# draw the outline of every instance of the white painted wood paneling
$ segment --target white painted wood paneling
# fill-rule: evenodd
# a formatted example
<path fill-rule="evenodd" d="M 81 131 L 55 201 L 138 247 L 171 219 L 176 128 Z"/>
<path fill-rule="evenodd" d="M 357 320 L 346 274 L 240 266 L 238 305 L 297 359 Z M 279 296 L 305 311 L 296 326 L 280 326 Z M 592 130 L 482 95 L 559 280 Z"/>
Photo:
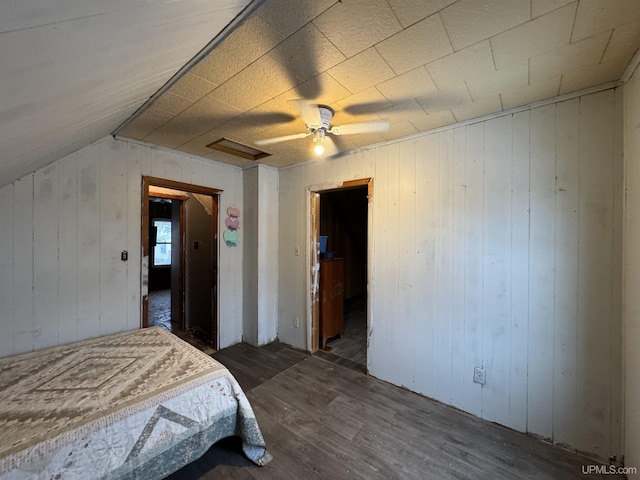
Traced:
<path fill-rule="evenodd" d="M 258 168 L 251 168 L 244 172 L 243 192 L 245 209 L 241 220 L 244 224 L 242 246 L 243 250 L 243 277 L 244 281 L 243 298 L 243 340 L 252 345 L 258 345 L 259 326 L 257 320 L 259 315 L 258 304 L 259 293 L 258 258 L 259 253 L 258 246 Z"/>
<path fill-rule="evenodd" d="M 423 222 L 425 220 L 416 217 L 416 186 L 415 179 L 416 152 L 415 141 L 391 145 L 390 150 L 388 187 L 390 214 L 396 223 L 390 225 L 391 229 L 390 236 L 395 239 L 395 264 L 389 271 L 390 287 L 398 292 L 393 301 L 392 318 L 395 318 L 395 323 L 389 334 L 391 341 L 391 351 L 395 352 L 398 361 L 404 364 L 413 364 L 413 368 L 395 374 L 400 384 L 410 388 L 415 381 L 416 372 L 420 372 L 422 378 L 428 378 L 435 382 L 435 365 L 423 359 L 424 358 L 415 352 L 432 350 L 424 349 L 425 345 L 415 345 L 411 348 L 399 348 L 405 341 L 405 333 L 409 334 L 412 340 L 417 338 L 428 342 L 432 339 L 421 337 L 416 329 L 416 318 L 419 314 L 420 299 L 429 294 L 431 285 L 428 277 L 422 276 L 424 283 L 418 283 L 418 274 L 424 266 L 415 261 L 419 238 L 417 234 L 418 230 L 413 228 L 404 228 L 404 226 Z"/>
<path fill-rule="evenodd" d="M 505 160 L 511 162 L 512 155 L 513 117 L 505 116 L 487 122 L 485 127 L 483 225 L 483 303 L 484 307 L 482 324 L 483 348 L 483 366 L 491 374 L 483 390 L 483 417 L 496 423 L 509 424 L 509 397 L 503 393 L 508 392 L 510 375 L 509 368 L 510 350 L 502 347 L 509 344 L 511 289 L 510 275 L 511 271 L 511 254 L 510 250 L 511 228 L 511 173 L 509 168 L 505 168 Z"/>
<path fill-rule="evenodd" d="M 437 281 L 437 293 L 438 305 L 437 309 L 438 329 L 435 342 L 437 369 L 436 395 L 449 404 L 452 400 L 452 380 L 453 359 L 452 352 L 454 343 L 453 328 L 453 313 L 456 297 L 454 283 L 454 221 L 455 217 L 454 206 L 454 130 L 448 130 L 439 136 L 438 179 L 438 197 L 435 206 L 438 213 L 438 237 L 436 259 L 438 276 Z M 420 178 L 417 172 L 415 178 Z"/>
<path fill-rule="evenodd" d="M 100 165 L 100 237 L 101 246 L 100 251 L 99 281 L 100 285 L 100 312 L 109 312 L 100 317 L 101 334 L 114 329 L 118 331 L 127 330 L 127 296 L 122 288 L 128 284 L 126 263 L 121 261 L 120 257 L 123 250 L 128 250 L 127 239 L 127 222 L 121 220 L 127 218 L 128 207 L 127 202 L 128 176 L 127 157 L 119 155 L 120 147 L 116 142 L 101 142 L 100 158 L 111 158 L 109 165 L 101 160 Z"/>
<path fill-rule="evenodd" d="M 613 212 L 618 212 L 614 217 L 613 223 L 612 242 L 613 248 L 622 246 L 622 252 L 615 251 L 612 256 L 611 291 L 612 295 L 610 318 L 623 318 L 623 267 L 624 257 L 623 253 L 624 215 L 623 205 L 624 201 L 624 140 L 623 89 L 619 88 L 615 90 L 614 107 L 614 138 L 613 143 L 614 155 L 617 160 L 613 165 Z M 622 397 L 617 398 L 616 392 L 624 392 L 623 377 L 625 368 L 624 351 L 624 326 L 611 333 L 611 352 L 618 352 L 617 355 L 623 357 L 619 360 L 623 367 L 610 363 L 611 380 L 610 389 L 612 401 L 611 406 L 611 421 L 609 426 L 611 438 L 611 451 L 623 451 L 624 447 L 623 436 L 619 433 L 624 431 L 624 402 Z M 623 261 L 618 261 L 621 256 Z"/>
<path fill-rule="evenodd" d="M 58 235 L 51 232 L 58 232 L 58 173 L 58 169 L 54 166 L 48 166 L 34 173 L 34 228 L 33 245 L 34 279 L 33 287 L 34 297 L 34 311 L 33 316 L 35 327 L 38 333 L 34 338 L 34 349 L 40 349 L 59 344 L 59 327 L 58 290 L 50 286 L 58 284 L 59 252 L 59 244 Z"/>
<path fill-rule="evenodd" d="M 454 184 L 452 192 L 453 218 L 453 228 L 452 251 L 453 258 L 452 271 L 453 279 L 451 295 L 453 304 L 452 317 L 452 343 L 451 360 L 452 364 L 451 379 L 451 404 L 459 408 L 463 408 L 465 393 L 465 387 L 469 376 L 462 360 L 466 349 L 463 343 L 458 340 L 464 338 L 465 326 L 465 304 L 460 298 L 464 298 L 465 270 L 465 259 L 462 253 L 465 245 L 466 217 L 465 209 L 467 184 L 466 177 L 466 128 L 453 129 L 453 154 Z"/>
<path fill-rule="evenodd" d="M 474 367 L 483 367 L 483 333 L 482 329 L 483 301 L 483 213 L 483 188 L 484 124 L 480 123 L 466 127 L 466 184 L 465 204 L 466 226 L 464 234 L 465 243 L 463 249 L 459 254 L 463 256 L 465 263 L 464 294 L 459 300 L 464 303 L 464 325 L 463 336 L 459 338 L 463 343 L 463 357 L 454 361 L 462 361 L 462 371 L 467 380 L 463 384 L 463 395 L 461 408 L 478 416 L 482 416 L 482 389 L 480 384 L 472 383 Z"/>
<path fill-rule="evenodd" d="M 619 340 L 621 321 L 617 308 L 621 288 L 614 278 L 621 261 L 621 209 L 616 207 L 621 187 L 619 137 L 615 130 L 617 109 L 614 91 L 608 91 L 426 135 L 348 155 L 326 163 L 316 162 L 280 170 L 280 252 L 291 248 L 289 237 L 299 238 L 309 221 L 309 212 L 301 209 L 309 188 L 320 184 L 337 185 L 350 178 L 373 176 L 374 188 L 371 216 L 369 371 L 375 376 L 516 429 L 529 432 L 603 459 L 620 454 L 621 391 L 615 379 L 621 367 Z M 280 340 L 306 349 L 309 344 L 288 323 L 301 309 L 294 299 L 310 297 L 298 273 L 310 274 L 306 259 L 284 254 L 280 258 L 280 272 L 298 272 L 280 276 Z M 486 368 L 485 386 L 473 382 L 473 366 Z"/>
<path fill-rule="evenodd" d="M 138 245 L 140 232 L 132 220 L 127 222 L 126 235 L 126 241 L 128 256 L 128 260 L 125 265 L 126 279 L 126 297 L 125 301 L 126 315 L 126 325 L 134 325 L 141 317 L 141 278 L 137 273 L 141 260 L 142 246 Z M 124 156 L 127 160 L 126 166 L 127 170 L 126 194 L 127 202 L 127 212 L 136 212 L 140 207 L 140 199 L 137 194 L 141 181 L 141 148 L 134 144 L 126 144 L 124 148 L 126 149 Z"/>
<path fill-rule="evenodd" d="M 554 310 L 555 268 L 555 222 L 554 218 L 555 206 L 555 104 L 532 110 L 530 120 L 530 234 L 529 257 L 529 315 L 528 346 L 528 398 L 527 429 L 545 438 L 552 438 L 553 434 L 552 422 L 553 400 L 553 360 Z"/>
<path fill-rule="evenodd" d="M 107 135 L 126 119 L 202 49 L 249 4 L 249 0 L 226 0 L 213 2 L 205 0 L 109 2 L 96 1 L 58 0 L 45 4 L 39 1 L 23 0 L 18 2 L 3 2 L 0 6 L 0 90 L 3 101 L 0 107 L 0 143 L 3 153 L 3 161 L 0 165 L 0 185 L 4 186 L 11 181 L 54 161 Z"/>
<path fill-rule="evenodd" d="M 140 235 L 142 188 L 141 176 L 153 173 L 170 180 L 191 182 L 193 177 L 185 178 L 185 172 L 198 171 L 196 184 L 221 190 L 221 204 L 242 207 L 242 172 L 239 168 L 172 152 L 117 140 L 108 137 L 0 189 L 0 221 L 6 226 L 0 234 L 0 292 L 1 357 L 97 336 L 141 327 L 140 296 L 141 282 Z M 242 333 L 242 254 L 221 246 L 219 264 L 221 282 L 219 291 L 220 347 L 240 342 Z M 119 257 L 122 250 L 129 251 L 129 260 L 123 263 Z M 225 216 L 221 215 L 220 232 L 223 228 Z"/>
<path fill-rule="evenodd" d="M 637 407 L 640 403 L 640 331 L 640 296 L 637 291 L 640 280 L 640 209 L 640 71 L 638 69 L 624 87 L 624 169 L 625 183 L 624 224 L 623 321 L 624 343 L 624 443 L 626 464 L 630 466 L 640 465 L 640 411 Z M 628 478 L 640 478 L 638 473 Z"/>
<path fill-rule="evenodd" d="M 278 259 L 274 252 L 278 252 L 279 210 L 278 204 L 279 200 L 278 194 L 279 190 L 279 175 L 277 170 L 263 165 L 258 165 L 258 195 L 257 200 L 258 222 L 258 237 L 257 241 L 258 259 L 257 270 L 259 290 L 257 299 L 258 305 L 258 314 L 255 320 L 258 325 L 258 344 L 263 345 L 275 340 L 278 334 Z"/>
<path fill-rule="evenodd" d="M 507 391 L 510 401 L 507 426 L 525 432 L 527 427 L 528 367 L 527 348 L 529 316 L 529 297 L 528 280 L 529 276 L 530 216 L 530 201 L 529 186 L 530 180 L 529 157 L 530 133 L 530 112 L 524 111 L 513 116 L 513 137 L 512 144 L 513 152 L 510 171 L 512 191 L 511 198 L 511 238 L 508 246 L 511 257 L 511 286 L 509 357 L 509 387 Z"/>
<path fill-rule="evenodd" d="M 14 353 L 13 337 L 13 331 L 14 325 L 9 323 L 8 318 L 13 317 L 13 271 L 14 259 L 13 236 L 13 185 L 0 189 L 0 217 L 4 222 L 4 228 L 0 228 L 0 302 L 2 314 L 0 324 L 3 330 L 4 334 L 0 336 L 0 351 L 4 352 L 8 355 Z"/>
<path fill-rule="evenodd" d="M 100 317 L 107 313 L 100 310 L 100 238 L 102 233 L 100 229 L 100 142 L 91 145 L 78 153 L 78 203 L 77 207 L 78 225 L 78 299 L 78 314 L 77 319 L 67 319 L 66 321 L 76 320 L 78 339 L 96 337 L 106 330 L 100 327 Z"/>
<path fill-rule="evenodd" d="M 283 291 L 287 284 L 307 285 L 306 269 L 310 254 L 307 245 L 306 222 L 293 222 L 292 228 L 286 236 L 279 235 L 278 291 Z M 306 311 L 305 296 L 293 295 L 288 296 L 278 295 L 278 335 L 282 331 L 286 331 L 289 338 L 294 339 L 290 342 L 297 345 L 307 345 L 308 324 L 303 320 L 307 317 Z M 279 202 L 279 215 L 278 230 L 280 230 L 281 214 L 282 210 L 289 210 L 289 214 L 296 218 L 304 217 L 307 206 L 309 193 L 300 184 L 297 188 L 284 190 L 280 189 Z M 295 184 L 295 171 L 289 170 L 282 170 L 279 176 L 279 183 Z M 293 325 L 296 316 L 300 320 L 298 328 Z M 289 260 L 285 262 L 279 260 L 285 258 Z M 299 250 L 296 256 L 296 246 Z"/>
<path fill-rule="evenodd" d="M 78 340 L 78 330 L 77 326 L 78 312 L 78 265 L 79 261 L 78 246 L 78 154 L 72 154 L 58 161 L 58 229 L 58 277 L 56 281 L 58 286 L 58 341 L 62 344 L 68 343 Z"/>
<path fill-rule="evenodd" d="M 409 192 L 401 211 L 397 214 L 399 223 L 390 225 L 392 231 L 399 235 L 398 242 L 392 242 L 387 253 L 394 263 L 394 251 L 399 245 L 404 249 L 403 243 L 410 245 L 411 249 L 402 252 L 402 260 L 398 265 L 397 277 L 399 282 L 409 281 L 413 287 L 410 298 L 399 292 L 396 300 L 407 312 L 403 323 L 411 326 L 410 336 L 413 348 L 402 348 L 406 331 L 401 322 L 392 327 L 396 338 L 397 354 L 409 355 L 413 352 L 415 372 L 406 371 L 407 378 L 413 378 L 413 384 L 405 384 L 409 388 L 434 391 L 438 388 L 439 368 L 438 355 L 438 343 L 439 322 L 437 317 L 439 288 L 438 279 L 437 238 L 432 234 L 438 229 L 438 163 L 439 139 L 433 135 L 406 143 L 412 148 L 400 148 L 400 161 L 414 167 L 409 171 L 403 171 L 397 181 L 399 190 Z M 403 216 L 405 211 L 411 213 L 409 219 Z"/>
<path fill-rule="evenodd" d="M 609 455 L 607 449 L 611 440 L 609 427 L 611 416 L 611 376 L 614 368 L 619 369 L 620 365 L 612 366 L 611 359 L 620 357 L 620 351 L 611 352 L 612 336 L 620 334 L 620 328 L 611 328 L 612 324 L 603 320 L 611 317 L 612 303 L 618 299 L 617 292 L 612 292 L 614 261 L 621 251 L 613 246 L 613 228 L 617 222 L 613 213 L 615 185 L 611 157 L 614 150 L 614 93 L 612 90 L 581 98 L 580 104 L 580 162 L 579 243 L 578 261 L 579 283 L 579 309 L 581 320 L 578 327 L 578 347 L 577 358 L 581 367 L 578 373 L 578 396 L 583 399 L 578 408 L 579 421 L 578 426 L 577 445 L 580 450 L 593 452 L 603 459 Z"/>
<path fill-rule="evenodd" d="M 554 372 L 554 409 L 553 428 L 555 442 L 564 445 L 575 445 L 578 416 L 575 407 L 577 400 L 576 360 L 578 341 L 578 250 L 575 243 L 579 237 L 580 159 L 579 135 L 580 105 L 579 99 L 573 99 L 557 105 L 556 118 L 557 157 L 563 161 L 557 162 L 556 169 L 555 257 L 556 275 L 554 310 L 554 317 L 565 320 L 554 325 Z"/>
<path fill-rule="evenodd" d="M 13 183 L 13 216 L 6 223 L 12 225 L 13 235 L 13 309 L 11 313 L 11 321 L 6 322 L 13 337 L 13 353 L 28 351 L 34 349 L 34 340 L 38 333 L 34 323 L 34 305 L 33 301 L 34 273 L 33 242 L 34 221 L 33 210 L 33 174 Z"/>

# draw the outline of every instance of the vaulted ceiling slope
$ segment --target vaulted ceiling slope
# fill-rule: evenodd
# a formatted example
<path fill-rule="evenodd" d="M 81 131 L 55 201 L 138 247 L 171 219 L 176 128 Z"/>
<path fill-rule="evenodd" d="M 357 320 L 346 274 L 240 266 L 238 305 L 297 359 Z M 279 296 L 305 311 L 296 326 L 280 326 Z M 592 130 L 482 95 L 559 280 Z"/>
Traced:
<path fill-rule="evenodd" d="M 25 174 L 62 157 L 112 132 L 142 105 L 164 84 L 246 8 L 250 0 L 1 0 L 0 5 L 0 185 L 4 185 Z"/>
<path fill-rule="evenodd" d="M 336 137 L 342 151 L 393 139 L 570 93 L 619 81 L 640 46 L 640 0 L 267 0 L 219 46 L 175 83 L 170 85 L 116 133 L 123 136 L 246 167 L 254 161 L 210 150 L 207 145 L 223 137 L 254 148 L 258 140 L 306 132 L 294 98 L 328 105 L 335 109 L 334 124 L 390 119 L 389 131 Z M 260 147 L 271 155 L 258 161 L 280 167 L 311 159 L 311 141 L 308 137 Z"/>

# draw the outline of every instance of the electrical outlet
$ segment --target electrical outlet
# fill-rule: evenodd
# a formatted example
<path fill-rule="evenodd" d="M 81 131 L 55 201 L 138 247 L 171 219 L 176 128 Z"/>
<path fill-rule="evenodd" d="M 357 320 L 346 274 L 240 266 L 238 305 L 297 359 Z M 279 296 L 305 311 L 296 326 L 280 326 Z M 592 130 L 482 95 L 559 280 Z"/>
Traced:
<path fill-rule="evenodd" d="M 480 367 L 474 367 L 474 374 L 473 381 L 482 385 L 484 385 L 486 380 L 486 370 Z"/>
<path fill-rule="evenodd" d="M 297 328 L 299 327 L 299 317 L 294 317 L 294 327 Z"/>

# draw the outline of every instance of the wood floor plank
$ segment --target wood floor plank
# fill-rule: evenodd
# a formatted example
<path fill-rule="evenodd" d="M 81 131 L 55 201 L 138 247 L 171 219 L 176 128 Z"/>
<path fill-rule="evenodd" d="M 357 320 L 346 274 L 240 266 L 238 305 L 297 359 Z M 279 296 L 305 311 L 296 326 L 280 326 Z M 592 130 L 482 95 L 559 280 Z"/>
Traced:
<path fill-rule="evenodd" d="M 237 479 L 242 480 L 303 480 L 348 479 L 361 480 L 408 479 L 468 480 L 506 478 L 513 479 L 569 480 L 603 478 L 583 474 L 582 468 L 595 462 L 532 437 L 480 419 L 471 415 L 366 375 L 356 369 L 340 365 L 338 357 L 321 353 L 312 356 L 275 342 L 262 348 L 239 345 L 218 352 L 213 356 L 228 367 L 246 392 L 274 460 L 266 467 L 256 467 L 244 457 L 238 440 L 226 439 L 213 446 L 203 457 L 172 475 L 171 480 Z M 607 474 L 606 479 L 624 478 Z"/>

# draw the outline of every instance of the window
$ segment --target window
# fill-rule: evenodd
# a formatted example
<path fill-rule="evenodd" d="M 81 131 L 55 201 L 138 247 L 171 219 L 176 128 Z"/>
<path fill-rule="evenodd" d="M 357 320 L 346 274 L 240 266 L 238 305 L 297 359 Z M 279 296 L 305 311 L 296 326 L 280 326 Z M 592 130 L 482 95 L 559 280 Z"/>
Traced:
<path fill-rule="evenodd" d="M 153 266 L 171 266 L 171 250 L 172 228 L 171 221 L 169 220 L 154 219 L 153 224 L 155 231 L 155 242 L 153 256 Z"/>

